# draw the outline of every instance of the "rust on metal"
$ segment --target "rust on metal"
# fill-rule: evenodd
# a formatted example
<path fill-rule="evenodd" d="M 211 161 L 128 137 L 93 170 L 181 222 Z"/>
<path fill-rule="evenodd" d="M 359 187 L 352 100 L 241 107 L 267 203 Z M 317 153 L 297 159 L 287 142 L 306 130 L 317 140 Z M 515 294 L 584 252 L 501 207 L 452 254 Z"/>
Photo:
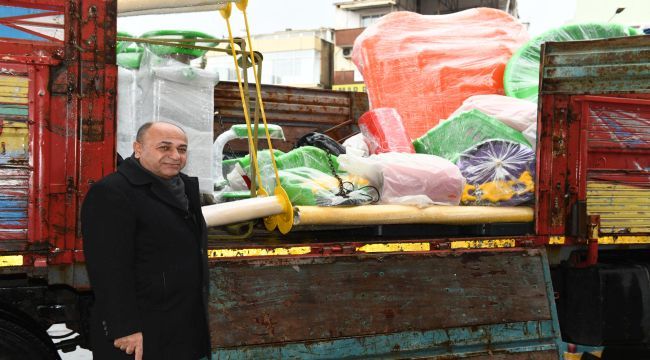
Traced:
<path fill-rule="evenodd" d="M 368 108 L 368 100 L 365 93 L 355 93 L 315 89 L 308 89 L 270 85 L 262 85 L 262 94 L 267 122 L 282 126 L 285 133 L 286 142 L 273 141 L 274 147 L 284 151 L 290 150 L 298 139 L 303 135 L 310 132 L 322 132 L 338 141 L 358 132 L 356 121 Z M 243 124 L 244 120 L 241 100 L 237 84 L 232 82 L 220 82 L 215 88 L 214 96 L 215 110 L 215 137 L 227 130 L 234 124 Z M 248 151 L 246 140 L 229 142 L 229 146 L 231 150 L 240 153 Z M 256 93 L 253 87 L 250 92 L 251 109 L 255 109 Z"/>
<path fill-rule="evenodd" d="M 471 251 L 443 257 L 432 254 L 353 255 L 347 256 L 280 259 L 271 258 L 253 261 L 244 259 L 219 260 L 210 270 L 212 295 L 209 306 L 213 343 L 213 347 L 225 347 L 331 339 L 366 335 L 450 328 L 523 321 L 548 320 L 551 316 L 539 250 L 513 251 L 496 254 L 485 251 Z M 513 293 L 526 301 L 511 301 Z"/>
<path fill-rule="evenodd" d="M 650 92 L 650 37 L 641 35 L 629 37 L 606 39 L 594 41 L 550 42 L 544 44 L 542 60 L 543 65 L 541 90 L 541 94 L 569 94 L 573 95 L 588 94 L 645 93 Z"/>
<path fill-rule="evenodd" d="M 647 199 L 650 189 L 650 37 L 643 36 L 628 37 L 589 41 L 545 43 L 542 50 L 540 134 L 538 153 L 538 174 L 546 174 L 540 177 L 537 196 L 537 219 L 536 230 L 539 235 L 562 236 L 564 244 L 588 243 L 585 221 L 588 217 L 600 216 L 599 233 L 604 234 L 634 235 L 650 233 L 650 203 Z"/>

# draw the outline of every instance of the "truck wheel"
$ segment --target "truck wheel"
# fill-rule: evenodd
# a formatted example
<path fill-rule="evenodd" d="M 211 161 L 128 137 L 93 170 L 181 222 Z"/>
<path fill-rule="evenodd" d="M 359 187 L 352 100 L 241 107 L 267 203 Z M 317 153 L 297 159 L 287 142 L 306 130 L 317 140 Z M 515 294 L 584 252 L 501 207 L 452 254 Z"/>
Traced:
<path fill-rule="evenodd" d="M 0 318 L 0 360 L 60 360 L 59 354 L 52 350 L 51 344 L 47 344 L 38 336 L 27 329 L 13 322 Z"/>

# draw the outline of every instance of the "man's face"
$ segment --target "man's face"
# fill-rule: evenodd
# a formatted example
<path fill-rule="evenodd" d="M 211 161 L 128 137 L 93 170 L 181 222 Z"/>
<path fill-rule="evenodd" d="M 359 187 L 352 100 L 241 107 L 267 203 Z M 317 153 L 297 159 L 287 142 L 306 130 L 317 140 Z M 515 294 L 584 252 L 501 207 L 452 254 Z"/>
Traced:
<path fill-rule="evenodd" d="M 174 125 L 159 122 L 153 124 L 146 132 L 143 137 L 142 142 L 134 142 L 134 149 L 135 157 L 138 158 L 142 166 L 154 174 L 162 178 L 169 179 L 177 175 L 186 164 L 187 156 L 187 138 L 183 131 Z"/>

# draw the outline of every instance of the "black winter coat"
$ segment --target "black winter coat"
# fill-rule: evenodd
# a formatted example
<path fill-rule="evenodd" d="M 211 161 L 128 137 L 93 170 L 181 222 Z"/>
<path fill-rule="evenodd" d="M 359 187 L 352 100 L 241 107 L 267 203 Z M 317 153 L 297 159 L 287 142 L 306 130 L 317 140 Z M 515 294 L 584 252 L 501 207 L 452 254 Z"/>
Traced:
<path fill-rule="evenodd" d="M 189 211 L 185 210 L 167 187 L 156 177 L 142 169 L 133 158 L 124 161 L 116 172 L 107 176 L 92 186 L 83 204 L 81 216 L 84 249 L 90 283 L 95 295 L 95 301 L 91 315 L 91 345 L 95 360 L 110 359 L 133 359 L 133 355 L 128 355 L 113 346 L 114 339 L 138 332 L 143 332 L 143 355 L 146 360 L 170 359 L 175 360 L 195 360 L 209 355 L 210 347 L 207 314 L 208 274 L 206 250 L 207 238 L 205 222 L 201 212 L 197 179 L 181 174 L 189 202 Z"/>

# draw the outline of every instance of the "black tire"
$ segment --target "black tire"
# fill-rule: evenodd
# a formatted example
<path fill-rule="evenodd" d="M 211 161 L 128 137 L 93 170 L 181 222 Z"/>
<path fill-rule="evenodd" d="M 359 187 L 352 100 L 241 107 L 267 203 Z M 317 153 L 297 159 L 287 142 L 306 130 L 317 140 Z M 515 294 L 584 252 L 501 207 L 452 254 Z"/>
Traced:
<path fill-rule="evenodd" d="M 52 345 L 47 343 L 40 337 L 29 330 L 13 322 L 0 318 L 0 360 L 61 360 L 57 352 L 52 350 Z"/>

